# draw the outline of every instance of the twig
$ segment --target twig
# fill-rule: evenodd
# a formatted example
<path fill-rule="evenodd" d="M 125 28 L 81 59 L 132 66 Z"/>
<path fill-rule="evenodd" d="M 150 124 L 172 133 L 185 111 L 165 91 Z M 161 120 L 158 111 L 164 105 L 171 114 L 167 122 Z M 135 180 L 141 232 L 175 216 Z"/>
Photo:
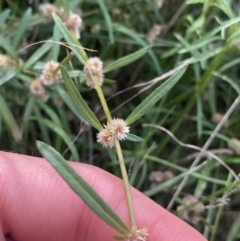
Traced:
<path fill-rule="evenodd" d="M 236 173 L 222 160 L 217 156 L 211 152 L 209 151 L 204 150 L 201 148 L 197 146 L 190 144 L 186 144 L 177 139 L 172 132 L 171 132 L 165 128 L 164 127 L 152 124 L 143 124 L 144 127 L 154 127 L 161 130 L 165 132 L 170 136 L 180 145 L 184 147 L 190 148 L 192 149 L 199 150 L 201 155 L 202 152 L 214 158 L 215 159 L 229 171 L 235 178 L 237 180 L 239 179 Z"/>
<path fill-rule="evenodd" d="M 240 102 L 240 96 L 238 96 L 233 103 L 222 119 L 218 124 L 213 132 L 203 147 L 201 151 L 201 152 L 206 151 L 212 142 L 216 135 L 221 129 L 227 121 L 230 116 L 236 108 Z M 171 209 L 174 204 L 177 197 L 180 193 L 188 180 L 189 176 L 187 173 L 178 187 L 173 197 L 168 205 L 167 210 Z M 200 155 L 198 155 L 192 164 L 190 168 L 190 170 L 198 164 L 200 160 Z"/>

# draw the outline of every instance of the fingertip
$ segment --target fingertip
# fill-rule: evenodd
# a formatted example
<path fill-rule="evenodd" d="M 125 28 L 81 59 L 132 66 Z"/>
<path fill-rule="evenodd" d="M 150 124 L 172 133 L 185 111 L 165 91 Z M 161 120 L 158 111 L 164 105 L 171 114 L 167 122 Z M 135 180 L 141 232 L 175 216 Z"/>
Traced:
<path fill-rule="evenodd" d="M 0 152 L 0 169 L 7 172 L 1 177 L 8 189 L 13 189 L 7 192 L 5 187 L 1 189 L 9 197 L 5 199 L 5 205 L 1 205 L 1 196 L 0 199 L 0 218 L 4 221 L 5 233 L 11 233 L 11 237 L 18 241 L 43 240 L 47 241 L 76 240 L 93 240 L 97 237 L 99 241 L 113 240 L 111 236 L 118 233 L 110 227 L 92 212 L 66 184 L 57 173 L 47 162 L 40 158 L 36 158 L 22 155 Z M 138 228 L 146 228 L 150 231 L 148 241 L 164 240 L 165 241 L 203 241 L 207 240 L 195 230 L 184 222 L 167 211 L 137 190 L 132 188 L 134 207 Z M 84 164 L 68 162 L 100 195 L 123 220 L 129 225 L 129 217 L 127 208 L 123 181 L 99 168 Z M 4 182 L 3 176 L 7 177 Z"/>

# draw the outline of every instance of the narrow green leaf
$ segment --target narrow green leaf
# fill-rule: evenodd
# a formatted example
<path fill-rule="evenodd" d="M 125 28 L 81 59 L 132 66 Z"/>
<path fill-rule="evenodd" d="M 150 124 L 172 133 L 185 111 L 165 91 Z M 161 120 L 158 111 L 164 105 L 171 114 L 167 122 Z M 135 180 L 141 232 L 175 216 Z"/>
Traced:
<path fill-rule="evenodd" d="M 191 4 L 204 3 L 205 0 L 187 0 L 186 4 Z"/>
<path fill-rule="evenodd" d="M 27 68 L 31 67 L 34 64 L 47 52 L 51 49 L 53 43 L 47 42 L 44 44 L 34 52 L 30 58 L 28 58 L 28 60 L 24 63 L 24 67 Z"/>
<path fill-rule="evenodd" d="M 0 15 L 0 26 L 4 26 L 5 23 L 9 16 L 11 12 L 11 10 L 9 9 L 7 9 L 3 11 Z"/>
<path fill-rule="evenodd" d="M 126 235 L 129 231 L 127 227 L 124 223 L 119 217 L 111 208 L 88 183 L 84 181 L 66 161 L 59 153 L 50 146 L 42 142 L 37 141 L 37 146 L 40 152 L 61 176 L 67 183 L 70 187 L 85 203 L 97 216 L 103 220 L 108 224 L 119 232 Z"/>
<path fill-rule="evenodd" d="M 217 3 L 215 3 L 212 5 L 219 7 L 230 19 L 234 17 L 234 14 L 232 10 L 230 5 L 230 1 L 228 0 L 222 0 Z"/>
<path fill-rule="evenodd" d="M 45 142 L 46 142 L 51 145 L 54 145 L 51 143 L 55 140 L 51 140 L 49 131 L 48 130 L 47 126 L 43 124 L 39 121 L 39 127 L 41 135 L 41 139 Z M 41 120 L 43 117 L 44 119 L 43 114 L 40 110 L 39 106 L 38 105 L 35 105 L 34 109 L 33 107 L 33 115 L 36 116 L 37 120 Z M 29 119 L 30 121 L 30 118 Z"/>
<path fill-rule="evenodd" d="M 145 141 L 140 137 L 130 133 L 128 133 L 126 139 L 133 142 L 140 142 Z"/>
<path fill-rule="evenodd" d="M 226 82 L 236 91 L 238 95 L 240 95 L 240 91 L 239 84 L 233 80 L 233 79 L 226 75 L 221 74 L 223 73 L 218 72 L 214 72 L 214 75 Z"/>
<path fill-rule="evenodd" d="M 21 134 L 22 132 L 24 136 L 24 133 L 28 125 L 29 120 L 32 112 L 33 112 L 33 108 L 35 107 L 35 100 L 34 96 L 31 96 L 28 100 L 24 107 L 23 116 L 22 114 L 21 129 Z"/>
<path fill-rule="evenodd" d="M 111 79 L 107 78 L 103 78 L 105 79 L 103 80 L 104 84 L 112 84 L 116 83 L 116 80 Z"/>
<path fill-rule="evenodd" d="M 104 1 L 100 0 L 97 0 L 97 1 L 102 12 L 105 19 L 108 30 L 110 42 L 112 44 L 114 44 L 114 39 L 113 30 L 111 18 L 109 14 L 108 9 L 106 7 L 106 3 L 105 5 Z"/>
<path fill-rule="evenodd" d="M 239 214 L 231 225 L 231 227 L 228 233 L 228 235 L 226 241 L 235 241 L 239 239 L 240 227 L 240 216 Z"/>
<path fill-rule="evenodd" d="M 68 18 L 70 10 L 69 4 L 69 1 L 64 0 L 60 0 L 60 6 L 63 7 L 64 11 L 64 12 L 67 16 Z"/>
<path fill-rule="evenodd" d="M 126 236 L 121 236 L 123 237 L 114 235 L 113 238 L 116 240 L 122 240 L 126 239 Z"/>
<path fill-rule="evenodd" d="M 84 100 L 74 84 L 71 79 L 66 70 L 63 66 L 59 67 L 61 68 L 62 77 L 64 81 L 70 96 L 72 99 L 79 112 L 88 123 L 94 127 L 99 130 L 102 129 L 102 125 L 101 124 L 95 115 L 88 106 Z"/>
<path fill-rule="evenodd" d="M 144 55 L 145 55 L 150 47 L 151 46 L 147 46 L 147 47 L 141 49 L 132 54 L 128 55 L 113 62 L 108 65 L 103 69 L 103 73 L 106 73 L 110 71 L 127 65 L 142 57 Z"/>
<path fill-rule="evenodd" d="M 84 83 L 86 80 L 86 74 L 85 73 L 81 73 L 80 76 L 80 83 Z"/>
<path fill-rule="evenodd" d="M 67 91 L 66 91 L 59 86 L 56 86 L 56 88 L 59 94 L 63 100 L 70 109 L 78 118 L 80 120 L 86 124 L 88 124 L 88 123 L 83 117 L 78 110 L 78 109 L 75 105 Z"/>
<path fill-rule="evenodd" d="M 75 161 L 79 161 L 80 159 L 78 153 L 78 152 L 72 141 L 69 137 L 67 133 L 62 129 L 62 127 L 57 126 L 56 123 L 53 122 L 45 118 L 43 118 L 31 117 L 30 120 L 35 120 L 42 124 L 46 126 L 51 130 L 57 134 L 57 135 L 61 137 L 64 142 L 65 142 L 72 154 Z"/>
<path fill-rule="evenodd" d="M 9 40 L 5 38 L 1 35 L 0 36 L 0 47 L 4 49 L 8 54 L 10 57 L 17 61 L 18 61 L 18 58 L 15 51 L 12 47 Z"/>
<path fill-rule="evenodd" d="M 127 35 L 134 40 L 135 43 L 140 45 L 141 46 L 145 47 L 149 45 L 149 43 L 148 43 L 141 38 L 138 34 L 131 29 L 128 28 L 120 24 L 114 23 L 113 22 L 113 27 L 115 31 L 123 33 Z M 156 70 L 159 75 L 162 74 L 161 66 L 160 65 L 159 61 L 154 52 L 152 49 L 151 50 L 150 48 L 148 53 L 152 60 L 154 66 Z"/>
<path fill-rule="evenodd" d="M 112 162 L 116 164 L 117 163 L 118 163 L 116 155 L 116 149 L 114 148 L 107 148 L 108 153 L 110 158 L 111 158 Z"/>
<path fill-rule="evenodd" d="M 4 84 L 16 76 L 19 71 L 18 68 L 15 68 L 11 69 L 4 73 L 4 75 L 0 77 L 0 86 Z M 1 67 L 0 69 L 1 71 Z"/>
<path fill-rule="evenodd" d="M 190 33 L 198 31 L 200 29 L 201 29 L 205 22 L 205 16 L 203 15 L 202 14 L 199 18 L 194 21 L 192 25 L 188 28 L 187 32 Z"/>
<path fill-rule="evenodd" d="M 18 126 L 17 125 L 12 114 L 5 101 L 0 94 L 0 118 L 1 116 L 6 126 L 8 127 L 12 134 L 13 138 L 17 141 L 21 141 L 22 139 L 21 133 Z"/>
<path fill-rule="evenodd" d="M 54 124 L 55 125 L 61 128 L 62 130 L 63 128 L 62 123 L 55 111 L 47 104 L 42 101 L 37 99 L 36 102 L 38 105 L 43 111 L 43 112 L 47 114 Z"/>
<path fill-rule="evenodd" d="M 60 44 L 57 43 L 53 43 L 52 46 L 51 54 L 52 58 L 51 59 L 55 61 L 59 60 L 58 59 L 60 48 Z M 60 42 L 61 39 L 61 35 L 59 30 L 56 25 L 55 27 L 54 25 L 53 34 L 53 41 L 56 42 Z"/>
<path fill-rule="evenodd" d="M 86 53 L 81 45 L 77 39 L 73 37 L 73 36 L 68 30 L 60 18 L 55 14 L 53 14 L 53 19 L 56 25 L 63 36 L 63 37 L 69 45 L 69 46 L 73 51 L 82 64 L 88 59 L 88 57 Z"/>
<path fill-rule="evenodd" d="M 24 35 L 26 34 L 26 31 L 28 27 L 31 22 L 30 20 L 32 15 L 32 11 L 31 8 L 28 8 L 25 12 L 21 20 L 20 20 L 18 28 L 14 31 L 16 31 L 15 37 L 14 35 L 12 46 L 16 49 L 22 40 Z"/>
<path fill-rule="evenodd" d="M 129 125 L 136 121 L 137 120 L 142 116 L 146 114 L 164 95 L 175 85 L 182 76 L 186 70 L 187 68 L 187 66 L 184 67 L 174 74 L 167 80 L 161 85 L 152 92 L 148 97 L 144 99 L 142 103 L 136 107 L 126 120 L 126 121 Z"/>

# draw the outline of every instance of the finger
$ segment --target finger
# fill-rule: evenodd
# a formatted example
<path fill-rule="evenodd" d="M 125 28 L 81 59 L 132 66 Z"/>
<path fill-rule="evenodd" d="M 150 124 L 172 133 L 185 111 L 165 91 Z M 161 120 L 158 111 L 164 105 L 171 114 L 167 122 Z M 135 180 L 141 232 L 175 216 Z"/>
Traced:
<path fill-rule="evenodd" d="M 51 166 L 43 159 L 10 153 L 0 152 L 0 219 L 2 228 L 4 235 L 9 235 L 13 240 L 20 241 L 51 241 L 97 240 L 110 241 L 117 232 L 110 227 L 92 212 L 72 190 L 68 186 Z M 148 241 L 156 241 L 160 240 L 169 241 L 204 241 L 205 239 L 194 229 L 167 211 L 133 188 L 132 189 L 134 208 L 138 228 L 142 228 L 146 227 L 149 231 L 149 236 Z M 84 164 L 74 163 L 70 163 L 73 168 L 87 181 L 118 214 L 129 226 L 129 220 L 123 183 L 120 179 L 96 167 Z"/>

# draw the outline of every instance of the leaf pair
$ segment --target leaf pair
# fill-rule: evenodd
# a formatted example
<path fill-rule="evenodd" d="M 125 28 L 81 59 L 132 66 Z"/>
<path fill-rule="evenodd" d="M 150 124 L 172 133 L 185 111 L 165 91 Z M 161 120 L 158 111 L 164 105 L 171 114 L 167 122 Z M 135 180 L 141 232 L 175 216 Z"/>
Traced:
<path fill-rule="evenodd" d="M 169 90 L 177 83 L 186 70 L 188 66 L 185 66 L 173 75 L 161 85 L 152 92 L 146 99 L 142 101 L 142 103 L 135 108 L 131 114 L 127 117 L 126 121 L 129 125 L 133 123 L 148 112 Z M 88 123 L 95 128 L 99 130 L 103 128 L 101 124 L 95 115 L 88 106 L 75 86 L 66 70 L 62 65 L 61 68 L 62 77 L 64 81 L 68 91 L 75 105 L 78 110 L 80 115 L 83 116 L 84 120 Z"/>

